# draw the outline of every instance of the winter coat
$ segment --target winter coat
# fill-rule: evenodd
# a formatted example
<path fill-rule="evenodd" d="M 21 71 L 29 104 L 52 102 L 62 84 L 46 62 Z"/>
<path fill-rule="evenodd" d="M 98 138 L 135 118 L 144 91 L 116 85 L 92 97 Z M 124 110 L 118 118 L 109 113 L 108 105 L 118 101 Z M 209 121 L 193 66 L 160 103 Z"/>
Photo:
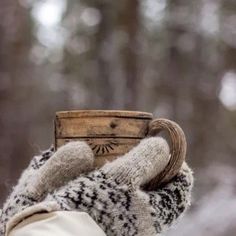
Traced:
<path fill-rule="evenodd" d="M 9 229 L 9 231 L 6 236 L 66 236 L 107 236 L 104 232 L 88 214 L 84 212 L 68 211 L 55 211 L 55 212 L 35 214 L 27 218 L 14 227 Z"/>

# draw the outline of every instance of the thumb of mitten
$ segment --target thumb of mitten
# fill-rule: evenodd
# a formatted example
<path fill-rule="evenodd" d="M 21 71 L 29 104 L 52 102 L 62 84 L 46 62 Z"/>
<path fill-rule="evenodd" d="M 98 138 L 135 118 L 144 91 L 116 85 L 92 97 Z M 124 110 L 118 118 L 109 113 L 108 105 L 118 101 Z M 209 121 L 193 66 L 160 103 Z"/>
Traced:
<path fill-rule="evenodd" d="M 29 195 L 39 200 L 43 197 L 46 192 L 50 192 L 76 177 L 78 177 L 81 173 L 85 173 L 93 169 L 94 160 L 94 156 L 92 151 L 88 145 L 84 142 L 80 141 L 74 141 L 76 142 L 71 142 L 59 148 L 57 151 L 47 162 L 35 175 L 32 180 L 32 184 L 28 188 Z"/>
<path fill-rule="evenodd" d="M 110 163 L 108 163 L 101 169 L 111 177 L 118 183 L 130 184 L 135 187 L 143 185 L 149 182 L 153 178 L 157 175 L 164 170 L 170 159 L 170 154 L 169 147 L 167 143 L 163 138 L 159 137 L 150 137 L 142 140 L 139 144 L 126 154 L 123 156 Z"/>

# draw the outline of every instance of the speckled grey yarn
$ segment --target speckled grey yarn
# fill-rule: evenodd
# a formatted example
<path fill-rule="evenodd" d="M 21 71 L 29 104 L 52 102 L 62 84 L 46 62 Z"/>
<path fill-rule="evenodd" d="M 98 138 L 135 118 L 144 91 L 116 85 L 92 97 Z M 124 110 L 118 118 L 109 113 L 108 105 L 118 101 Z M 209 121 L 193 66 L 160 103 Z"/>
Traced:
<path fill-rule="evenodd" d="M 6 222 L 17 213 L 32 205 L 36 204 L 45 197 L 45 195 L 51 192 L 55 189 L 63 185 L 80 174 L 89 171 L 93 169 L 94 159 L 93 153 L 89 146 L 84 142 L 78 142 L 72 142 L 60 148 L 54 153 L 53 147 L 39 156 L 35 156 L 30 163 L 28 168 L 24 171 L 19 179 L 18 184 L 14 187 L 12 192 L 3 207 L 0 220 L 0 236 L 2 236 L 5 230 Z"/>
<path fill-rule="evenodd" d="M 49 212 L 52 211 L 63 210 L 72 211 L 76 210 L 86 212 L 95 220 L 108 236 L 153 236 L 161 233 L 168 228 L 183 214 L 190 204 L 191 191 L 193 183 L 192 172 L 185 162 L 178 175 L 169 183 L 164 186 L 153 191 L 146 191 L 141 188 L 146 183 L 167 165 L 169 158 L 169 149 L 166 141 L 161 138 L 149 138 L 143 140 L 138 146 L 125 155 L 99 169 L 89 173 L 81 175 L 50 193 L 39 203 L 35 202 L 31 198 L 23 203 L 20 195 L 17 196 L 20 205 L 24 205 L 24 209 L 13 216 L 8 223 L 10 228 L 25 217 L 37 212 L 45 211 Z M 3 215 L 7 213 L 4 207 Z M 10 204 L 8 208 L 15 207 Z M 52 182 L 56 181 L 52 177 Z"/>

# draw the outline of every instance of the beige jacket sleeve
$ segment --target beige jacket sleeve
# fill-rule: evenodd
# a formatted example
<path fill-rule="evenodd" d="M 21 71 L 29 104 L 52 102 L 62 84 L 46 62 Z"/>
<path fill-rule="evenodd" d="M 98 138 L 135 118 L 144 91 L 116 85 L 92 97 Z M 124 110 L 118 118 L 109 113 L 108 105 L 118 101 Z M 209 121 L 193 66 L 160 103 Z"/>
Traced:
<path fill-rule="evenodd" d="M 84 212 L 68 211 L 54 211 L 56 212 L 34 214 L 28 218 L 21 222 L 11 230 L 6 236 L 56 236 L 54 235 L 61 236 L 107 236 L 103 231 L 96 223 L 88 214 Z"/>

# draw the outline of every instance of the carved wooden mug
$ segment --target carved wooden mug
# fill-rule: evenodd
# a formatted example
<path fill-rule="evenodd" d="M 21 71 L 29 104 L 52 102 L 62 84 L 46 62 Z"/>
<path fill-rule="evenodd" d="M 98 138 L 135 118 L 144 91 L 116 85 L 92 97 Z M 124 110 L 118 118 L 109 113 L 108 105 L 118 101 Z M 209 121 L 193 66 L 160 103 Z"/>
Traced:
<path fill-rule="evenodd" d="M 171 157 L 167 166 L 163 172 L 158 175 L 147 184 L 146 188 L 151 190 L 162 183 L 167 182 L 177 174 L 185 158 L 186 150 L 186 141 L 184 133 L 180 126 L 174 122 L 166 119 L 153 119 L 152 113 L 133 111 L 105 110 L 79 110 L 77 111 L 65 111 L 57 112 L 54 123 L 55 127 L 55 148 L 57 148 L 68 142 L 78 140 L 84 140 L 90 145 L 95 155 L 95 166 L 98 167 L 102 166 L 107 160 L 112 160 L 124 154 L 139 143 L 140 140 L 148 136 L 154 136 L 163 130 L 167 131 L 171 141 Z"/>

